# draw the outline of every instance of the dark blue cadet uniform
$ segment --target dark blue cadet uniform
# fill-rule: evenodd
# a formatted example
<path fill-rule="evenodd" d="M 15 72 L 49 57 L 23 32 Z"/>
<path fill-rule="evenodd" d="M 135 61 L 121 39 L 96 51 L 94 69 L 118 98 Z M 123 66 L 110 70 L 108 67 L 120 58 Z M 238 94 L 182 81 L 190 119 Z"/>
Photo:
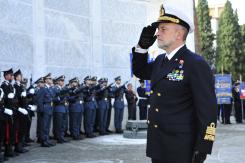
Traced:
<path fill-rule="evenodd" d="M 69 91 L 69 90 L 65 88 L 61 88 L 60 86 L 55 86 L 53 89 L 55 96 L 56 96 L 53 101 L 54 102 L 53 119 L 53 125 L 54 135 L 56 139 L 57 139 L 59 143 L 65 142 L 66 141 L 64 138 L 65 131 L 65 127 L 67 119 L 66 112 L 67 114 L 68 103 L 67 96 L 65 96 L 65 94 L 66 90 L 68 95 Z"/>
<path fill-rule="evenodd" d="M 69 106 L 69 129 L 72 136 L 74 140 L 79 140 L 80 138 L 80 133 L 82 120 L 82 116 L 84 111 L 84 105 L 83 92 L 83 88 L 73 88 L 73 90 L 70 94 L 69 101 L 70 105 Z"/>
<path fill-rule="evenodd" d="M 112 91 L 114 94 L 115 101 L 114 102 L 114 111 L 115 109 L 114 118 L 114 122 L 115 128 L 117 133 L 121 133 L 122 131 L 122 124 L 124 112 L 124 95 L 126 91 L 126 89 L 125 85 L 121 85 L 123 86 L 114 86 L 112 87 Z"/>
<path fill-rule="evenodd" d="M 111 88 L 109 87 L 101 87 L 97 93 L 98 112 L 99 118 L 99 127 L 100 133 L 101 135 L 106 134 L 107 124 L 107 120 L 109 105 L 109 101 L 108 96 L 109 98 L 109 92 Z"/>
<path fill-rule="evenodd" d="M 84 99 L 85 103 L 84 105 L 85 109 L 84 120 L 85 132 L 88 138 L 89 137 L 94 137 L 93 132 L 93 130 L 95 122 L 96 113 L 97 103 L 95 99 L 96 91 L 96 86 L 90 86 L 85 89 L 84 92 Z"/>
<path fill-rule="evenodd" d="M 49 134 L 53 112 L 53 103 L 54 93 L 52 88 L 45 85 L 45 87 L 41 88 L 37 91 L 37 95 L 38 111 L 40 114 L 40 124 L 41 122 L 40 129 L 40 135 L 42 143 L 43 146 L 47 146 L 50 144 L 51 144 L 49 140 Z"/>

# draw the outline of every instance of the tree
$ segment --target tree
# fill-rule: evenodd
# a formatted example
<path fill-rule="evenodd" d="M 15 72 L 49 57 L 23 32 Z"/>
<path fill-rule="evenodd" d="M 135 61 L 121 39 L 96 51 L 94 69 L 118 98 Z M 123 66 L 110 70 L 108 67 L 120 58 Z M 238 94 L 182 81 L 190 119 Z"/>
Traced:
<path fill-rule="evenodd" d="M 245 60 L 245 24 L 244 24 L 240 26 L 241 32 L 241 40 L 242 42 L 240 50 L 241 48 L 241 54 L 239 58 L 240 64 L 239 63 L 240 71 L 240 72 L 242 76 L 243 82 L 245 79 L 245 64 L 244 66 Z"/>
<path fill-rule="evenodd" d="M 209 15 L 209 9 L 207 0 L 199 0 L 198 3 L 196 11 L 197 17 L 198 28 L 199 38 L 199 42 L 200 52 L 204 57 L 210 66 L 213 67 L 215 63 L 215 51 L 213 45 L 214 37 L 216 36 L 212 33 L 211 22 L 211 18 Z"/>
<path fill-rule="evenodd" d="M 238 79 L 239 78 L 240 70 L 239 65 L 240 63 L 239 58 L 241 54 L 241 34 L 240 27 L 238 23 L 238 18 L 236 12 L 233 11 L 230 1 L 227 1 L 224 8 L 223 12 L 221 14 L 218 27 L 217 35 L 216 64 L 216 68 L 218 72 L 228 71 L 228 72 L 232 73 L 233 79 L 234 80 Z"/>

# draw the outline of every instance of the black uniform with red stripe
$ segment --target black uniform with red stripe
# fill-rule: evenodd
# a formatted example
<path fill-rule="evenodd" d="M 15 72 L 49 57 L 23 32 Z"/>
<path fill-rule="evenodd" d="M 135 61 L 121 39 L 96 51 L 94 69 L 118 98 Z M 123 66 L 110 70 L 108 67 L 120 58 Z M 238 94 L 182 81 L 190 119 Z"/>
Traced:
<path fill-rule="evenodd" d="M 14 124 L 14 120 L 13 116 L 6 115 L 5 124 L 4 122 L 5 134 L 5 142 L 4 140 L 5 146 L 5 155 L 8 156 L 12 156 L 13 154 L 12 145 L 14 145 L 15 141 L 15 135 Z M 16 99 L 14 98 L 9 98 L 8 95 L 15 92 L 13 87 L 11 83 L 7 81 L 4 81 L 1 85 L 2 90 L 4 91 L 4 95 L 3 99 L 4 103 L 4 107 L 9 109 L 13 110 L 14 115 L 16 111 L 15 104 L 16 106 Z"/>
<path fill-rule="evenodd" d="M 16 126 L 15 124 L 16 136 L 16 143 L 20 143 L 23 144 L 24 142 L 25 135 L 27 134 L 27 127 L 29 119 L 29 114 L 25 115 L 20 112 L 16 112 L 15 116 Z M 23 97 L 22 92 L 26 92 L 26 91 L 25 87 L 21 84 L 15 81 L 14 86 L 16 93 L 16 97 L 18 101 L 16 108 L 22 108 L 27 109 L 28 106 L 27 101 L 26 95 L 24 96 Z M 19 149 L 17 150 L 22 150 L 22 147 L 18 147 Z"/>
<path fill-rule="evenodd" d="M 154 62 L 150 63 L 147 62 L 148 54 L 136 53 L 133 47 L 133 71 L 135 75 L 141 79 L 151 80 L 151 86 L 150 107 L 148 117 L 147 156 L 164 162 L 179 163 L 190 163 L 190 161 L 194 151 L 198 151 L 210 155 L 215 135 L 216 117 L 216 112 L 217 108 L 214 86 L 214 79 L 210 68 L 202 57 L 190 51 L 184 46 L 176 53 L 170 61 L 164 61 L 165 55 L 159 55 Z"/>
<path fill-rule="evenodd" d="M 4 144 L 4 138 L 5 132 L 4 127 L 5 129 L 4 125 L 6 116 L 4 113 L 4 103 L 2 98 L 0 96 L 0 162 L 4 160 L 4 157 L 3 157 L 1 149 L 2 149 L 2 145 Z M 0 90 L 0 95 L 3 93 L 1 89 Z"/>

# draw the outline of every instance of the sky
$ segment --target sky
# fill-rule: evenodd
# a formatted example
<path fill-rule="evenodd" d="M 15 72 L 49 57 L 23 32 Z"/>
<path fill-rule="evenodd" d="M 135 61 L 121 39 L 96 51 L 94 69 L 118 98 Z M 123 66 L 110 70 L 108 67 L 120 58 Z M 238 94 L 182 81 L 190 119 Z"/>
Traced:
<path fill-rule="evenodd" d="M 237 9 L 239 18 L 239 23 L 240 25 L 245 24 L 245 0 L 230 0 L 230 1 L 232 4 L 232 6 L 234 10 Z M 208 3 L 211 4 L 219 4 L 224 3 L 227 1 L 225 0 L 208 0 Z"/>

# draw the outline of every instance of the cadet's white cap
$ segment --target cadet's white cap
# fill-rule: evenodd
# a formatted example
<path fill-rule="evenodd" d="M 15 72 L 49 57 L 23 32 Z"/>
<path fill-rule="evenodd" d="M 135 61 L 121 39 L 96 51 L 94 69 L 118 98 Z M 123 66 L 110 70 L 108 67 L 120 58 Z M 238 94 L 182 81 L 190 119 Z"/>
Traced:
<path fill-rule="evenodd" d="M 175 6 L 173 6 L 166 4 L 162 4 L 160 8 L 160 14 L 158 20 L 151 25 L 158 26 L 159 23 L 173 23 L 181 25 L 185 27 L 189 32 L 190 33 L 194 31 L 194 25 L 193 20 L 192 20 L 188 17 L 186 13 L 185 14 L 182 8 L 182 10 Z"/>

